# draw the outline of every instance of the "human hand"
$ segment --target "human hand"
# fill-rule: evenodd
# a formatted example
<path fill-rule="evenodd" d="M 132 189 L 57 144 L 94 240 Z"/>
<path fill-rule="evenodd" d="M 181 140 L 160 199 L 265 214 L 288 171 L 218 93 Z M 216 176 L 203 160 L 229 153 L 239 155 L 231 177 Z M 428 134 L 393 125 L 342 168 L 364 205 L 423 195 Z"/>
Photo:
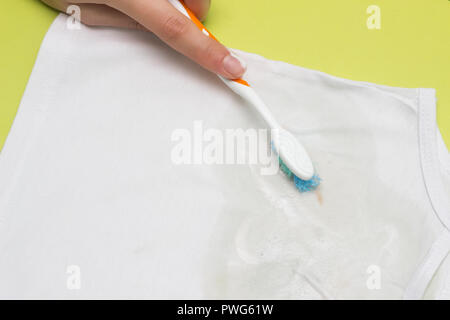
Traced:
<path fill-rule="evenodd" d="M 230 79 L 241 78 L 246 69 L 245 64 L 220 43 L 206 36 L 186 17 L 176 9 L 166 0 L 45 0 L 40 0 L 48 5 L 65 13 L 68 6 L 75 4 L 81 8 L 81 22 L 90 26 L 107 26 L 138 29 L 151 31 L 170 46 L 212 72 Z M 185 4 L 190 8 L 199 19 L 204 19 L 210 7 L 210 0 L 185 0 Z"/>

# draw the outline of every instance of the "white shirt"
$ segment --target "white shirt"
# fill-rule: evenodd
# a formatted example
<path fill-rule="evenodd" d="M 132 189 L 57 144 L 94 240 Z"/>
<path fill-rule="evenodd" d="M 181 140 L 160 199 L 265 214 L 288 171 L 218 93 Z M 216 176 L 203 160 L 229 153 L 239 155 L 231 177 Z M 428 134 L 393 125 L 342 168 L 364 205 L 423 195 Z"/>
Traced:
<path fill-rule="evenodd" d="M 433 89 L 404 89 L 347 80 L 242 52 L 238 53 L 248 64 L 247 80 L 261 96 L 284 127 L 294 133 L 307 149 L 322 180 L 318 192 L 299 193 L 283 174 L 260 175 L 260 164 L 175 164 L 171 156 L 176 143 L 172 139 L 175 131 L 182 129 L 193 134 L 200 120 L 204 130 L 213 129 L 225 134 L 227 129 L 264 129 L 265 125 L 258 115 L 216 77 L 164 45 L 153 35 L 142 32 L 82 26 L 81 30 L 67 30 L 65 16 L 57 18 L 45 38 L 10 134 L 0 156 L 0 298 L 284 298 L 288 299 L 309 298 L 342 299 L 351 298 L 443 298 L 450 292 L 449 260 L 440 267 L 450 247 L 450 199 L 449 156 L 435 123 L 435 93 Z"/>

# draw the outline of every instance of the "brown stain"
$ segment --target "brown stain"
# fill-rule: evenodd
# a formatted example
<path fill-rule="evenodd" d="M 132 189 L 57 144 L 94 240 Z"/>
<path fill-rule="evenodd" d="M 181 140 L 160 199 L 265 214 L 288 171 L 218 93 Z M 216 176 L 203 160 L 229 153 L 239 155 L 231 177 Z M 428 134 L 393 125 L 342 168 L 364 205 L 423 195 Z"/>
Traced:
<path fill-rule="evenodd" d="M 320 205 L 323 205 L 323 198 L 322 194 L 318 188 L 315 192 L 317 197 L 317 199 Z"/>

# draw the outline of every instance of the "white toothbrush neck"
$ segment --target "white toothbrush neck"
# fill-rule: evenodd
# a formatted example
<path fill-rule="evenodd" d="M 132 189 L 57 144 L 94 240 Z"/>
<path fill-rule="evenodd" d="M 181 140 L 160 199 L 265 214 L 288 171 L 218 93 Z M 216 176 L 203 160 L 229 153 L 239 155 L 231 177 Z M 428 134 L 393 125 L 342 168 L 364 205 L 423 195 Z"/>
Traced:
<path fill-rule="evenodd" d="M 280 129 L 281 127 L 280 125 L 263 101 L 258 95 L 252 88 L 219 76 L 222 81 L 236 93 L 241 96 L 241 97 L 252 105 L 261 115 L 267 123 L 271 129 Z"/>
<path fill-rule="evenodd" d="M 310 158 L 303 146 L 296 138 L 293 134 L 282 128 L 260 97 L 257 94 L 251 87 L 235 81 L 229 80 L 219 76 L 225 84 L 231 88 L 236 93 L 251 104 L 261 115 L 267 123 L 271 129 L 275 129 L 275 132 L 272 132 L 272 140 L 273 146 L 279 156 L 295 175 L 301 179 L 308 180 L 312 178 L 314 174 L 314 168 Z"/>

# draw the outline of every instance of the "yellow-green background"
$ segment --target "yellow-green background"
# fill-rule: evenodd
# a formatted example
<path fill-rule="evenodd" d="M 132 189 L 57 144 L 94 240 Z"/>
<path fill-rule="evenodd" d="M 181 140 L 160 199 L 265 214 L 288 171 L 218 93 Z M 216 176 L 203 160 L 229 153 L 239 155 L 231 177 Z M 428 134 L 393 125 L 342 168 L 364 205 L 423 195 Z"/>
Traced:
<path fill-rule="evenodd" d="M 228 46 L 260 54 L 269 58 L 323 71 L 341 77 L 403 87 L 433 87 L 437 89 L 438 105 L 438 123 L 447 145 L 450 146 L 450 0 L 254 0 L 212 0 L 212 7 L 205 24 L 212 32 Z M 1 0 L 0 7 L 0 150 L 11 126 L 42 40 L 56 13 L 36 0 Z M 366 23 L 367 17 L 366 8 L 373 4 L 381 8 L 381 30 L 368 30 Z"/>

